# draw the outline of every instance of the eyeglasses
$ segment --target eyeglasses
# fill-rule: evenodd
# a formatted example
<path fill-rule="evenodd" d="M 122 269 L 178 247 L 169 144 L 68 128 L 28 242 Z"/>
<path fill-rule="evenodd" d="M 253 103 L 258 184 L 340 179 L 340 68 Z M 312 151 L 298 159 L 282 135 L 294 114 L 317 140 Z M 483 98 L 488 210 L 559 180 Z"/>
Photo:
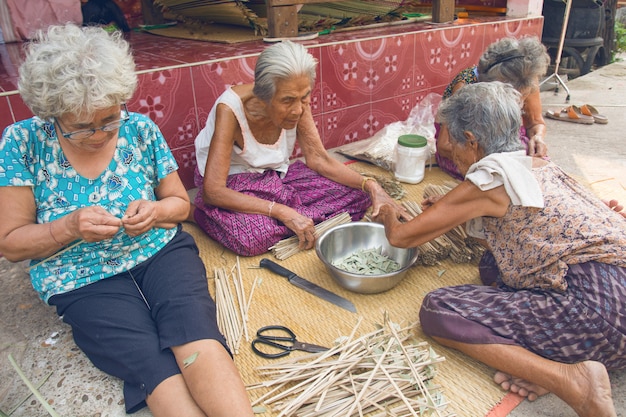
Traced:
<path fill-rule="evenodd" d="M 126 105 L 124 102 L 122 112 L 122 116 L 120 120 L 114 121 L 97 128 L 80 130 L 66 133 L 63 130 L 60 124 L 55 117 L 55 121 L 60 130 L 63 137 L 69 140 L 77 140 L 86 139 L 94 135 L 98 131 L 109 132 L 114 131 L 118 129 L 130 118 L 128 110 Z"/>

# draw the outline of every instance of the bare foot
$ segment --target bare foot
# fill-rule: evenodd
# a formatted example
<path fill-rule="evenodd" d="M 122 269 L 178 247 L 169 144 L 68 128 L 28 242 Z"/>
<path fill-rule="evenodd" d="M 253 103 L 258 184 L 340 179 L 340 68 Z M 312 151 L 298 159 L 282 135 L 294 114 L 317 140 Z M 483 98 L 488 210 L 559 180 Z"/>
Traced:
<path fill-rule="evenodd" d="M 552 387 L 555 394 L 573 408 L 579 417 L 617 417 L 612 398 L 610 382 L 607 370 L 603 364 L 593 361 L 586 361 L 575 364 L 563 364 L 563 377 L 559 379 L 568 383 L 555 383 Z M 499 371 L 494 375 L 494 381 L 504 389 L 518 394 L 532 401 L 550 391 L 540 386 Z"/>
<path fill-rule="evenodd" d="M 531 383 L 520 378 L 514 377 L 498 370 L 495 374 L 493 379 L 495 383 L 501 386 L 504 390 L 512 392 L 524 397 L 530 401 L 534 401 L 539 397 L 549 393 L 549 391 L 539 385 Z"/>
<path fill-rule="evenodd" d="M 568 366 L 569 372 L 564 375 L 566 379 L 572 382 L 559 397 L 568 403 L 577 413 L 581 417 L 617 417 L 612 398 L 610 380 L 606 369 L 604 365 L 598 362 L 592 361 L 586 361 L 580 363 Z"/>

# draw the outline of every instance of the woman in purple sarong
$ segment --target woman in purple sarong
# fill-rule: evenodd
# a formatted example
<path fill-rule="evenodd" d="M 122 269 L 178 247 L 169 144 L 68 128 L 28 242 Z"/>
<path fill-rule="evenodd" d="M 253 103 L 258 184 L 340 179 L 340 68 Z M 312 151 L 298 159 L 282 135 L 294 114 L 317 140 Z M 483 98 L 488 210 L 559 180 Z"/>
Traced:
<path fill-rule="evenodd" d="M 438 116 L 448 127 L 455 161 L 466 179 L 445 196 L 424 201 L 425 211 L 409 223 L 401 223 L 393 207 L 382 206 L 376 219 L 384 224 L 389 242 L 398 247 L 418 246 L 465 222 L 469 235 L 482 239 L 489 250 L 480 262 L 479 271 L 485 285 L 463 285 L 438 289 L 427 294 L 420 309 L 420 321 L 424 332 L 443 345 L 457 349 L 497 370 L 493 381 L 508 389 L 532 400 L 551 391 L 584 417 L 616 417 L 607 370 L 626 368 L 626 222 L 616 201 L 604 203 L 549 161 L 526 155 L 519 142 L 520 94 L 510 86 L 495 81 L 466 86 L 442 104 Z"/>
<path fill-rule="evenodd" d="M 263 253 L 279 241 L 294 234 L 298 237 L 301 249 L 311 249 L 315 241 L 315 224 L 342 212 L 348 212 L 354 221 L 360 219 L 371 204 L 375 214 L 382 204 L 396 204 L 374 179 L 360 175 L 329 155 L 324 147 L 312 117 L 310 102 L 317 62 L 302 45 L 287 41 L 270 46 L 261 53 L 256 64 L 254 84 L 230 86 L 217 100 L 208 117 L 207 124 L 195 140 L 197 167 L 194 184 L 200 189 L 189 216 L 213 239 L 240 255 L 251 256 Z M 300 161 L 288 163 L 297 142 L 307 163 Z"/>

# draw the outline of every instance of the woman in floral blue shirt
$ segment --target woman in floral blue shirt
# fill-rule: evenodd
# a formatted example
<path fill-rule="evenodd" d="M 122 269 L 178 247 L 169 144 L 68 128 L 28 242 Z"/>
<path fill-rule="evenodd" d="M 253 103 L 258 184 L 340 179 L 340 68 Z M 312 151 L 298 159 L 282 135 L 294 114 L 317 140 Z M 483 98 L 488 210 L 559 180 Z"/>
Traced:
<path fill-rule="evenodd" d="M 103 29 L 68 25 L 52 27 L 29 46 L 27 57 L 20 70 L 19 93 L 36 116 L 7 127 L 0 143 L 0 210 L 4 215 L 0 227 L 0 251 L 9 261 L 31 260 L 30 271 L 33 286 L 46 303 L 56 306 L 58 314 L 72 327 L 75 342 L 98 368 L 124 380 L 125 407 L 129 414 L 147 405 L 155 416 L 170 415 L 200 416 L 253 415 L 243 384 L 215 321 L 215 305 L 209 295 L 204 267 L 192 237 L 181 230 L 179 223 L 188 215 L 189 199 L 177 172 L 177 165 L 158 127 L 146 116 L 129 112 L 124 103 L 133 95 L 137 82 L 134 63 L 127 43 L 118 34 L 108 35 Z M 189 357 L 196 357 L 191 365 L 183 365 Z"/>

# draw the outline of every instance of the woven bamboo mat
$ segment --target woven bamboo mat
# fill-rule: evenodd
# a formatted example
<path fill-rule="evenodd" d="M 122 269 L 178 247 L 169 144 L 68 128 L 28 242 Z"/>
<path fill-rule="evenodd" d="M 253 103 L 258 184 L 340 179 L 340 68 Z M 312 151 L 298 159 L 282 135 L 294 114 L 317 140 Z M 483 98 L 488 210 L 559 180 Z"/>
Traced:
<path fill-rule="evenodd" d="M 251 338 L 259 327 L 277 324 L 289 326 L 302 341 L 331 347 L 338 337 L 349 335 L 360 317 L 364 318 L 356 334 L 362 335 L 375 330 L 377 324 L 383 324 L 383 312 L 387 311 L 392 322 L 407 326 L 414 324 L 416 336 L 429 342 L 437 354 L 445 357 L 445 361 L 438 364 L 435 382 L 443 387 L 443 394 L 450 403 L 448 410 L 460 416 L 474 417 L 483 416 L 506 395 L 492 380 L 493 370 L 456 351 L 444 348 L 423 335 L 417 322 L 419 309 L 424 296 L 428 292 L 439 287 L 470 283 L 480 283 L 476 265 L 460 264 L 447 260 L 436 266 L 414 266 L 400 284 L 391 290 L 381 294 L 358 294 L 345 290 L 335 283 L 313 250 L 299 253 L 279 263 L 299 275 L 353 302 L 358 310 L 355 314 L 320 299 L 288 283 L 286 279 L 258 267 L 260 260 L 265 257 L 276 260 L 271 253 L 255 257 L 239 257 L 239 263 L 246 294 L 250 293 L 255 277 L 260 278 L 253 292 L 247 327 Z M 211 294 L 215 296 L 214 273 L 215 268 L 222 268 L 230 271 L 237 263 L 237 256 L 210 239 L 195 225 L 185 224 L 185 229 L 195 237 L 207 269 Z M 244 340 L 235 356 L 235 361 L 247 386 L 263 380 L 256 371 L 257 367 L 270 363 L 272 359 L 263 359 L 253 353 L 248 342 Z M 437 168 L 427 169 L 424 181 L 415 185 L 404 184 L 407 191 L 404 200 L 421 202 L 424 187 L 428 184 L 441 184 L 452 179 Z M 387 171 L 367 163 L 358 162 L 348 166 L 353 170 L 371 175 L 390 177 Z M 253 400 L 265 393 L 260 390 L 251 390 L 250 396 Z M 267 406 L 268 410 L 263 416 L 274 416 Z M 292 355 L 301 354 L 293 351 Z"/>

